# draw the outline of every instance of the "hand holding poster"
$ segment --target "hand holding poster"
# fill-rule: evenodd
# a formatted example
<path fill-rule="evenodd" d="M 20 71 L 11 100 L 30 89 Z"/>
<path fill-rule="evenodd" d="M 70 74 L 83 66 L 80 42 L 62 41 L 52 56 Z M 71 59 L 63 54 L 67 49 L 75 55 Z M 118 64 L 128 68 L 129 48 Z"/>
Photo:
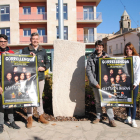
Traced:
<path fill-rule="evenodd" d="M 101 89 L 99 89 L 100 93 L 101 102 L 101 106 L 119 106 L 132 107 L 133 101 L 133 89 L 132 85 L 133 81 L 133 66 L 132 68 L 133 61 L 132 57 L 126 58 L 100 58 L 99 61 L 99 82 Z"/>
<path fill-rule="evenodd" d="M 22 107 L 35 106 L 39 106 L 39 94 L 38 77 L 37 62 L 37 58 L 35 55 L 34 57 L 30 55 L 21 55 L 7 54 L 3 54 L 2 57 L 2 87 L 4 91 L 2 97 L 3 108 L 9 108 Z"/>

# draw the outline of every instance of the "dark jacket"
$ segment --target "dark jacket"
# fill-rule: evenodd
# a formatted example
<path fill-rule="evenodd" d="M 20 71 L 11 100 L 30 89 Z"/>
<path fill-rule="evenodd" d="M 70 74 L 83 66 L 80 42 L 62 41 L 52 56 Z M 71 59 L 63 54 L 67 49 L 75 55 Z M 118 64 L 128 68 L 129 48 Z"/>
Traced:
<path fill-rule="evenodd" d="M 90 55 L 89 56 L 87 61 L 86 72 L 87 76 L 89 80 L 90 86 L 91 86 L 95 88 L 98 83 L 97 77 L 98 75 L 96 71 L 97 69 L 99 72 L 98 67 L 94 67 L 96 66 L 94 65 L 98 66 L 95 64 L 97 64 L 98 58 L 96 52 L 97 51 L 94 52 Z M 101 57 L 106 56 L 104 55 L 109 56 L 104 52 L 103 52 Z"/>
<path fill-rule="evenodd" d="M 1 58 L 2 53 L 7 52 L 11 54 L 14 54 L 14 52 L 7 46 L 5 50 L 4 50 L 0 48 L 0 86 L 1 84 L 1 61 L 2 63 Z"/>
<path fill-rule="evenodd" d="M 30 54 L 30 52 L 31 52 L 35 53 L 37 57 L 38 67 L 45 67 L 47 71 L 48 67 L 49 69 L 50 63 L 47 56 L 46 50 L 43 48 L 41 47 L 43 46 L 39 46 L 37 50 L 35 50 L 33 46 L 30 44 L 29 47 L 27 47 L 22 50 L 22 54 Z M 38 72 L 39 80 L 43 80 L 44 78 L 44 71 L 40 71 Z"/>

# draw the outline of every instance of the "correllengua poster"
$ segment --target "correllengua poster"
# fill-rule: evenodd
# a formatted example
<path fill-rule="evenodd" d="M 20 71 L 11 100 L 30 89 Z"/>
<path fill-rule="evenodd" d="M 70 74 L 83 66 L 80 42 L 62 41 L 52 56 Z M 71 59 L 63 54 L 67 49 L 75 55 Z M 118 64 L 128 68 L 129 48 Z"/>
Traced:
<path fill-rule="evenodd" d="M 117 57 L 119 58 L 99 58 L 99 84 L 101 88 L 99 90 L 100 92 L 101 106 L 116 106 L 129 107 L 133 107 L 133 92 L 132 88 L 133 80 L 133 68 L 132 63 L 133 65 L 133 58 L 131 57 L 127 58 L 121 57 Z"/>
<path fill-rule="evenodd" d="M 39 106 L 39 94 L 38 77 L 37 62 L 37 58 L 35 55 L 34 57 L 30 55 L 24 55 L 6 54 L 2 54 L 2 86 L 3 90 L 2 99 L 3 108 L 11 108 L 24 107 L 35 106 Z"/>

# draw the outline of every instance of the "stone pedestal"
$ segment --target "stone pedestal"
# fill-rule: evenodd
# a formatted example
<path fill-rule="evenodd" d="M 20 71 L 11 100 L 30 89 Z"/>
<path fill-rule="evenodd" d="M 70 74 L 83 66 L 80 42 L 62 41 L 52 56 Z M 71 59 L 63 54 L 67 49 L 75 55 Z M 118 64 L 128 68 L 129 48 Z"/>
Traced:
<path fill-rule="evenodd" d="M 55 117 L 58 116 L 73 116 L 78 115 L 76 116 L 81 116 L 85 115 L 85 44 L 77 42 L 75 42 L 64 40 L 55 40 L 54 43 L 54 51 L 53 80 L 53 113 Z"/>

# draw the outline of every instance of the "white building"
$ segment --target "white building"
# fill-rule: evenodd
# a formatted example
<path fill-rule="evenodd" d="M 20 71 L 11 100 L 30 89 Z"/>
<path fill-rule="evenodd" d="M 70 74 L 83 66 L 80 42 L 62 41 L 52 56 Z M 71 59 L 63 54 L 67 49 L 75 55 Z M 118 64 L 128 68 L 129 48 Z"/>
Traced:
<path fill-rule="evenodd" d="M 128 14 L 125 10 L 122 16 L 121 15 L 121 20 L 119 21 L 120 25 L 120 30 L 113 35 L 111 36 L 106 37 L 102 40 L 106 40 L 107 42 L 107 53 L 111 56 L 123 56 L 124 48 L 126 43 L 131 42 L 134 46 L 139 54 L 140 54 L 139 35 L 140 28 L 131 28 L 131 22 L 130 18 Z"/>

